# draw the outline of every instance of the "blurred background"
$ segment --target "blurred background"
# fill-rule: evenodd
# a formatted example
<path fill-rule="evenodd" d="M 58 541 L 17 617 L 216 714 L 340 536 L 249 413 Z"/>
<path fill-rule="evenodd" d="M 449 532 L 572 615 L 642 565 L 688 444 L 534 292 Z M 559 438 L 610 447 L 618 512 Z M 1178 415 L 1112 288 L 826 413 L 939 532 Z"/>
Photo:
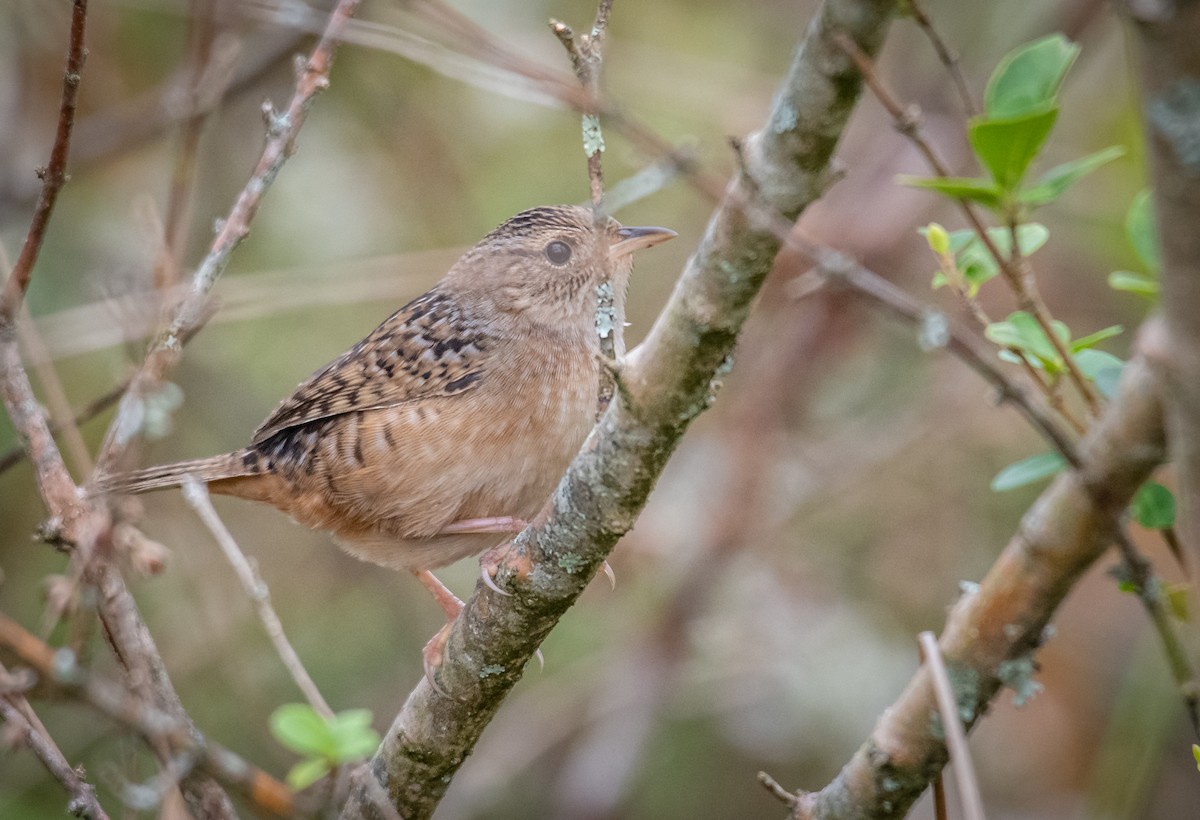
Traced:
<path fill-rule="evenodd" d="M 915 331 L 846 296 L 821 294 L 796 302 L 784 287 L 807 263 L 784 255 L 766 286 L 716 404 L 689 430 L 636 526 L 611 555 L 617 588 L 597 580 L 544 644 L 545 670 L 529 669 L 450 788 L 438 818 L 627 818 L 780 817 L 784 810 L 754 779 L 764 769 L 790 788 L 820 788 L 838 771 L 917 667 L 916 632 L 939 627 L 962 582 L 981 578 L 1040 488 L 993 494 L 988 482 L 1007 463 L 1045 449 L 1034 433 L 960 362 L 919 348 Z M 401 56 L 421 24 L 394 2 L 365 3 L 363 44 L 345 45 L 289 161 L 216 291 L 223 310 L 189 345 L 162 403 L 161 435 L 140 456 L 148 465 L 240 447 L 283 395 L 436 280 L 463 249 L 518 209 L 588 198 L 578 115 L 529 96 L 464 83 Z M 194 0 L 94 1 L 71 170 L 27 298 L 71 406 L 83 406 L 127 377 L 158 317 L 152 288 L 190 274 L 257 158 L 263 142 L 262 100 L 285 106 L 293 80 L 292 55 L 308 49 L 320 19 L 300 6 Z M 1200 788 L 1182 710 L 1139 603 L 1108 578 L 1109 556 L 1071 593 L 1039 658 L 1044 692 L 1019 709 L 1006 691 L 970 739 L 990 818 L 1176 818 L 1194 815 Z M 1089 2 L 961 4 L 930 0 L 928 10 L 957 51 L 977 99 L 996 60 L 1019 42 L 1061 30 L 1084 47 L 1068 79 L 1048 164 L 1121 143 L 1129 152 L 1037 216 L 1052 234 L 1035 259 L 1049 306 L 1080 335 L 1117 323 L 1128 330 L 1104 346 L 1124 358 L 1149 302 L 1106 287 L 1108 272 L 1137 265 L 1121 227 L 1131 198 L 1144 184 L 1144 154 L 1125 36 L 1109 5 Z M 734 165 L 726 139 L 758 129 L 815 3 L 665 0 L 615 4 L 605 77 L 614 100 L 722 175 Z M 440 612 L 412 578 L 359 563 L 269 508 L 217 499 L 224 520 L 260 568 L 291 639 L 334 708 L 369 707 L 382 732 L 421 675 L 420 648 L 441 624 Z M 267 715 L 298 696 L 220 551 L 175 491 L 145 498 L 144 530 L 171 550 L 163 573 L 130 580 L 187 708 L 207 734 L 281 777 L 295 760 L 268 735 Z M 955 310 L 948 293 L 929 289 L 935 262 L 915 228 L 933 220 L 963 228 L 957 212 L 893 179 L 926 169 L 874 100 L 863 98 L 837 154 L 846 174 L 801 220 L 805 235 L 849 252 L 911 293 Z M 25 233 L 56 120 L 70 3 L 0 0 L 0 241 L 11 260 Z M 31 537 L 44 515 L 27 463 L 0 472 L 0 609 L 33 628 L 42 620 L 48 586 L 66 559 Z M 626 224 L 665 224 L 681 238 L 641 255 L 630 297 L 630 343 L 645 335 L 704 228 L 712 204 L 677 180 L 616 214 Z M 901 99 L 920 104 L 929 137 L 956 171 L 973 175 L 953 85 L 918 28 L 898 20 L 880 57 L 880 74 Z M 111 811 L 114 791 L 154 773 L 127 732 L 74 703 L 34 703 L 71 762 L 84 764 Z M 583 0 L 456 0 L 454 6 L 532 59 L 567 72 L 566 56 L 544 23 L 552 15 L 586 31 L 595 6 Z M 26 751 L 0 751 L 0 817 L 61 817 L 65 796 Z M 604 167 L 611 186 L 650 162 L 610 128 Z M 188 119 L 198 64 L 204 88 L 229 89 L 209 117 Z M 471 593 L 479 567 L 470 559 L 441 574 L 461 597 Z M 1152 537 L 1135 536 L 1169 580 L 1175 567 Z M 996 283 L 982 297 L 996 318 L 1015 308 Z M 110 412 L 83 426 L 85 445 L 95 451 Z M 17 443 L 10 424 L 1 418 L 0 455 Z M 933 817 L 926 798 L 912 816 Z"/>

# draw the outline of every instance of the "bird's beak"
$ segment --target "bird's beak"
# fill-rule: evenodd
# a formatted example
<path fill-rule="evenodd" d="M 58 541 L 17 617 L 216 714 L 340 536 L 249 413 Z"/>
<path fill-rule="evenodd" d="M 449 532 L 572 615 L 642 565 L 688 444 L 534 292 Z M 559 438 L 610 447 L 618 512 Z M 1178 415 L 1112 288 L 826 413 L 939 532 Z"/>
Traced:
<path fill-rule="evenodd" d="M 660 227 L 622 227 L 616 232 L 620 238 L 610 246 L 610 253 L 613 258 L 619 258 L 630 254 L 638 250 L 644 249 L 668 240 L 677 236 L 675 231 Z"/>

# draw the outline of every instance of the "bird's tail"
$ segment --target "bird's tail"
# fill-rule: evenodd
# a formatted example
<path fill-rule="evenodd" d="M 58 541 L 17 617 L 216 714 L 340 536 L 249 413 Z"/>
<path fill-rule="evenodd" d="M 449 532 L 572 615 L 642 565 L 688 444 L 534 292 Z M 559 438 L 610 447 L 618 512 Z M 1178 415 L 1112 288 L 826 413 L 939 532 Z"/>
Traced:
<path fill-rule="evenodd" d="M 100 476 L 93 485 L 92 493 L 97 495 L 105 493 L 128 493 L 135 494 L 179 486 L 189 477 L 203 483 L 210 483 L 227 479 L 239 478 L 256 474 L 255 460 L 246 458 L 247 453 L 242 450 L 226 454 L 142 469 L 131 472 Z"/>

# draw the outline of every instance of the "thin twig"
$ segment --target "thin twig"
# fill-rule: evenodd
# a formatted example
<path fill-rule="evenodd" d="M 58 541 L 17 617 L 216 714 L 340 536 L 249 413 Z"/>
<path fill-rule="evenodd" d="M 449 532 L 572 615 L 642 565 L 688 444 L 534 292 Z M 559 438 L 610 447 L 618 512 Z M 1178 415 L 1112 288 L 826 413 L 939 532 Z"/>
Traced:
<path fill-rule="evenodd" d="M 838 251 L 824 246 L 806 243 L 793 233 L 789 242 L 818 263 L 818 273 L 828 282 L 843 285 L 920 327 L 940 317 L 935 335 L 941 334 L 941 338 L 934 339 L 974 370 L 995 389 L 999 401 L 1012 403 L 1028 421 L 1072 467 L 1079 468 L 1081 464 L 1076 447 L 1070 437 L 1029 395 L 1026 390 L 1013 382 L 992 362 L 993 354 L 949 318 L 925 305 L 878 274 Z"/>
<path fill-rule="evenodd" d="M 294 814 L 294 801 L 289 788 L 227 749 L 206 738 L 195 729 L 130 693 L 125 686 L 88 670 L 79 664 L 74 653 L 67 649 L 56 650 L 4 615 L 0 613 L 0 645 L 6 646 L 37 671 L 42 681 L 53 685 L 64 693 L 81 698 L 121 725 L 130 727 L 149 740 L 192 755 L 201 768 L 236 789 L 258 807 L 277 815 L 288 817 Z"/>
<path fill-rule="evenodd" d="M 1129 582 L 1147 612 L 1164 648 L 1172 677 L 1176 684 L 1195 737 L 1200 741 L 1200 688 L 1189 652 L 1177 635 L 1165 600 L 1162 580 L 1154 575 L 1151 563 L 1135 546 L 1124 527 L 1118 529 L 1114 537 L 1122 561 L 1120 580 Z"/>
<path fill-rule="evenodd" d="M 941 718 L 941 725 L 956 774 L 964 816 L 968 820 L 985 820 L 982 801 L 963 725 L 959 716 L 959 709 L 955 692 L 944 663 L 936 637 L 932 631 L 923 631 L 918 637 L 922 657 L 930 672 Z"/>
<path fill-rule="evenodd" d="M 757 775 L 757 781 L 770 793 L 786 806 L 790 809 L 795 807 L 798 801 L 797 795 L 789 791 L 776 780 L 771 775 L 764 771 L 759 771 Z"/>
<path fill-rule="evenodd" d="M 931 19 L 918 0 L 906 0 L 907 7 L 914 20 L 926 35 L 938 56 L 950 75 L 956 87 L 966 115 L 970 117 L 976 114 L 977 110 L 968 85 L 961 69 L 959 55 L 949 47 L 934 26 Z"/>
<path fill-rule="evenodd" d="M 1094 414 L 1098 408 L 1096 398 L 1071 355 L 1053 329 L 1053 318 L 1039 292 L 1031 269 L 1021 256 L 1014 223 L 1012 227 L 1012 252 L 1004 255 L 993 240 L 971 202 L 961 196 L 954 199 L 980 241 L 989 252 L 1017 300 L 1019 307 L 1032 315 L 1042 331 L 1063 361 L 1075 386 Z M 896 129 L 915 145 L 937 177 L 944 178 L 951 176 L 948 168 L 921 132 L 919 111 L 914 107 L 904 108 L 888 90 L 879 78 L 873 61 L 849 39 L 842 37 L 837 39 L 838 44 L 855 62 L 863 76 L 864 81 L 894 121 Z"/>
<path fill-rule="evenodd" d="M 215 538 L 255 607 L 267 633 L 285 667 L 314 710 L 330 721 L 335 714 L 319 691 L 284 632 L 281 621 L 271 605 L 269 589 L 255 567 L 246 557 L 212 505 L 206 486 L 189 476 L 182 485 L 183 496 Z"/>
<path fill-rule="evenodd" d="M 588 100 L 597 101 L 600 95 L 600 81 L 603 64 L 603 47 L 613 0 L 600 0 L 591 32 L 578 35 L 565 23 L 551 18 L 550 27 L 567 52 L 580 85 Z M 583 143 L 586 156 L 591 201 L 598 230 L 602 228 L 607 219 L 603 209 L 604 189 L 602 159 L 605 143 L 595 102 L 586 105 L 581 116 Z M 602 261 L 606 274 L 602 282 L 597 285 L 596 326 L 599 339 L 600 355 L 615 366 L 622 351 L 617 339 L 623 335 L 624 315 L 617 315 L 611 260 L 606 253 Z M 612 369 L 601 367 L 599 371 L 597 418 L 604 412 L 611 400 L 616 388 Z M 604 243 L 598 243 L 597 248 L 604 249 Z"/>
<path fill-rule="evenodd" d="M 93 469 L 90 454 L 77 425 L 64 387 L 53 362 L 25 304 L 22 302 L 17 323 L 17 336 L 34 361 L 33 369 L 37 376 L 51 416 L 50 422 L 51 428 L 63 433 L 64 447 L 71 459 L 79 475 L 86 475 Z"/>
<path fill-rule="evenodd" d="M 360 0 L 340 0 L 331 13 L 324 32 L 309 58 L 300 66 L 293 96 L 284 112 L 277 112 L 268 103 L 263 110 L 267 125 L 267 140 L 262 154 L 249 180 L 240 193 L 226 218 L 222 221 L 213 244 L 194 275 L 188 292 L 176 309 L 172 320 L 155 341 L 120 404 L 117 415 L 109 429 L 97 460 L 99 472 L 109 472 L 139 431 L 140 405 L 178 360 L 182 337 L 202 324 L 209 293 L 228 263 L 233 251 L 249 233 L 249 225 L 258 211 L 264 195 L 288 157 L 294 152 L 297 135 L 317 94 L 328 86 L 332 59 L 342 28 L 358 7 Z"/>
<path fill-rule="evenodd" d="M 57 128 L 48 164 L 37 172 L 43 183 L 36 205 L 33 218 L 15 265 L 0 297 L 0 325 L 14 322 L 30 281 L 58 195 L 67 178 L 66 168 L 82 70 L 87 54 L 84 44 L 87 7 L 87 0 L 73 0 L 69 44 Z"/>
<path fill-rule="evenodd" d="M 80 408 L 69 419 L 73 425 L 78 426 L 93 419 L 117 404 L 129 388 L 134 377 L 130 376 Z M 25 449 L 19 445 L 0 455 L 0 475 L 28 457 Z M 64 429 L 57 419 L 51 419 L 47 425 L 48 433 L 55 434 Z M 204 325 L 200 323 L 189 331 L 181 341 L 185 346 Z M 208 311 L 205 320 L 214 312 L 215 308 Z M 35 355 L 34 360 L 39 361 Z"/>
<path fill-rule="evenodd" d="M 94 786 L 84 780 L 79 771 L 72 767 L 36 715 L 23 695 L 12 693 L 0 695 L 0 717 L 5 723 L 19 731 L 25 744 L 49 772 L 63 787 L 69 796 L 67 811 L 73 815 L 98 820 L 107 820 L 108 816 L 97 799 Z M 0 678 L 6 682 L 12 679 L 6 669 L 0 664 Z"/>

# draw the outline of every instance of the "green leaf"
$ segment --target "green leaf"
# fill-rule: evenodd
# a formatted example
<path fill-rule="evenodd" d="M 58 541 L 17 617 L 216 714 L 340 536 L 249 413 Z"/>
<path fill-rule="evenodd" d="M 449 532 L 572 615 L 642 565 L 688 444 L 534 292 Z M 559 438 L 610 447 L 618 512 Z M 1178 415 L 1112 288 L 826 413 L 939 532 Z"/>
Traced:
<path fill-rule="evenodd" d="M 968 136 L 975 153 L 994 178 L 998 187 L 1005 192 L 1014 192 L 1018 189 L 1027 169 L 1044 144 L 1057 119 L 1058 107 L 1051 104 L 1046 107 L 1023 115 L 1004 119 L 986 119 L 978 117 L 972 120 L 969 126 Z"/>
<path fill-rule="evenodd" d="M 1175 499 L 1170 490 L 1160 484 L 1151 481 L 1143 484 L 1132 501 L 1131 507 L 1134 518 L 1144 527 L 1151 529 L 1164 529 L 1174 525 L 1176 513 Z"/>
<path fill-rule="evenodd" d="M 1078 55 L 1080 48 L 1062 35 L 1056 33 L 1023 45 L 1009 52 L 1000 62 L 990 77 L 985 93 L 984 105 L 988 118 L 1009 118 L 1024 115 L 1053 103 L 1062 84 L 1064 77 Z"/>
<path fill-rule="evenodd" d="M 303 760 L 294 765 L 287 775 L 287 783 L 293 790 L 300 791 L 312 785 L 331 771 L 332 767 L 330 763 L 323 758 L 318 757 Z"/>
<path fill-rule="evenodd" d="M 1183 622 L 1189 621 L 1190 584 L 1180 583 L 1166 586 L 1165 595 L 1169 609 L 1174 617 Z"/>
<path fill-rule="evenodd" d="M 955 253 L 958 267 L 969 286 L 970 296 L 976 295 L 981 286 L 999 273 L 999 269 L 992 256 L 973 230 L 966 229 L 950 233 L 950 250 Z M 1050 233 L 1041 223 L 1025 223 L 1017 227 L 1018 243 L 1024 256 L 1029 256 L 1045 245 Z M 987 234 L 1001 255 L 1008 256 L 1011 252 L 1011 237 L 1008 228 L 995 227 L 987 229 Z"/>
<path fill-rule="evenodd" d="M 1087 380 L 1095 381 L 1099 373 L 1107 369 L 1114 368 L 1119 372 L 1124 363 L 1121 359 L 1107 352 L 1086 348 L 1075 354 L 1074 358 L 1081 372 Z"/>
<path fill-rule="evenodd" d="M 990 209 L 998 209 L 1002 201 L 1002 192 L 992 180 L 981 178 L 968 178 L 952 177 L 948 178 L 932 177 L 919 177 L 908 175 L 898 175 L 896 180 L 898 184 L 935 191 L 953 199 L 964 199 L 976 202 Z"/>
<path fill-rule="evenodd" d="M 1119 325 L 1113 325 L 1074 341 L 1069 345 L 1071 352 L 1076 352 L 1093 347 L 1100 342 L 1112 337 L 1115 337 L 1123 332 L 1123 327 Z"/>
<path fill-rule="evenodd" d="M 308 705 L 295 703 L 281 705 L 270 716 L 270 729 L 278 741 L 286 748 L 297 753 L 308 756 L 317 756 L 328 759 L 333 757 L 335 749 L 331 730 L 327 722 Z"/>
<path fill-rule="evenodd" d="M 1062 360 L 1053 344 L 1032 315 L 1024 311 L 1015 311 L 1005 321 L 992 323 L 985 330 L 985 336 L 996 344 L 1008 348 L 1014 348 L 1030 356 L 1049 372 L 1061 372 L 1063 365 Z M 1063 322 L 1054 321 L 1051 328 L 1064 344 L 1069 343 L 1069 331 Z"/>
<path fill-rule="evenodd" d="M 1069 187 L 1082 178 L 1126 153 L 1122 146 L 1111 146 L 1102 150 L 1073 161 L 1056 166 L 1047 172 L 1032 186 L 1021 191 L 1018 197 L 1019 201 L 1032 207 L 1048 204 L 1059 198 Z"/>
<path fill-rule="evenodd" d="M 1200 745 L 1193 744 L 1192 749 L 1193 756 L 1197 764 L 1198 769 L 1200 769 Z"/>
<path fill-rule="evenodd" d="M 353 762 L 363 759 L 372 753 L 380 745 L 380 736 L 371 726 L 372 714 L 369 710 L 359 709 L 342 712 L 336 715 L 330 726 L 334 749 L 334 758 L 340 763 Z"/>
<path fill-rule="evenodd" d="M 991 481 L 991 489 L 996 492 L 1004 492 L 1037 482 L 1058 473 L 1065 467 L 1066 463 L 1061 454 L 1052 451 L 1035 455 L 1009 465 L 1000 471 Z"/>
<path fill-rule="evenodd" d="M 1156 219 L 1150 190 L 1144 189 L 1135 196 L 1128 210 L 1126 220 L 1126 232 L 1130 243 L 1138 257 L 1149 270 L 1156 273 L 1160 270 L 1160 262 L 1156 226 Z"/>
<path fill-rule="evenodd" d="M 1121 366 L 1102 367 L 1094 374 L 1093 381 L 1097 389 L 1105 399 L 1112 399 L 1117 393 L 1119 383 L 1123 370 L 1123 362 Z"/>
<path fill-rule="evenodd" d="M 1151 297 L 1159 296 L 1160 287 L 1157 279 L 1146 275 L 1124 270 L 1111 272 L 1108 278 L 1108 284 L 1114 290 L 1130 292 Z"/>

